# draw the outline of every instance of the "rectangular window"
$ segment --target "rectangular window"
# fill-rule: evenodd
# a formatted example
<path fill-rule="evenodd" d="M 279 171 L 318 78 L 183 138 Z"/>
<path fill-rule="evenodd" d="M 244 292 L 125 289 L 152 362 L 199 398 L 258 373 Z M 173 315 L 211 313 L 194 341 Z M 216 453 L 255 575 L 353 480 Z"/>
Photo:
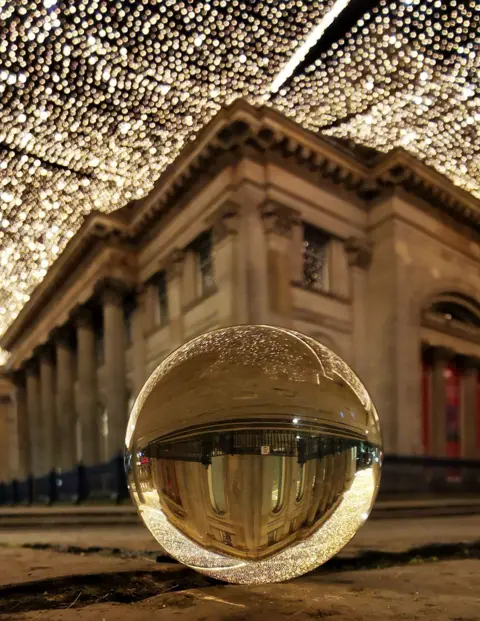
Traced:
<path fill-rule="evenodd" d="M 166 275 L 165 271 L 161 271 L 156 275 L 155 279 L 157 295 L 157 323 L 161 326 L 165 326 L 168 322 L 168 307 L 167 286 L 167 282 Z"/>
<path fill-rule="evenodd" d="M 214 282 L 212 248 L 212 239 L 210 231 L 206 231 L 197 237 L 192 244 L 192 249 L 195 253 L 198 278 L 198 295 L 202 297 L 213 292 L 215 284 Z"/>
<path fill-rule="evenodd" d="M 328 246 L 329 238 L 325 232 L 309 224 L 304 224 L 303 239 L 303 283 L 305 287 L 323 291 L 328 290 Z"/>

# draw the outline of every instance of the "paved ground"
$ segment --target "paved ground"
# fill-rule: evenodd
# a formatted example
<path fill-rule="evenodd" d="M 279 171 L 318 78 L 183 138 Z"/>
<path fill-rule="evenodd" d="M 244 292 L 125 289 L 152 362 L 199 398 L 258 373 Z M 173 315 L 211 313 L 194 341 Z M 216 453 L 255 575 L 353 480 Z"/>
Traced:
<path fill-rule="evenodd" d="M 398 552 L 414 547 L 437 543 L 454 543 L 480 540 L 480 515 L 468 516 L 446 517 L 397 520 L 393 519 L 385 520 L 367 521 L 349 545 L 344 549 L 343 554 L 356 554 L 361 551 L 373 549 L 377 550 Z M 108 527 L 66 528 L 49 530 L 41 529 L 0 530 L 0 544 L 21 545 L 25 543 L 45 543 L 63 545 L 74 545 L 84 547 L 96 546 L 132 550 L 161 550 L 158 544 L 142 524 L 133 524 L 128 526 Z"/>
<path fill-rule="evenodd" d="M 112 528 L 67 529 L 52 531 L 30 529 L 0 533 L 0 621 L 135 621 L 155 619 L 161 621 L 240 621 L 293 620 L 401 621 L 413 619 L 421 621 L 480 621 L 480 516 L 460 516 L 456 518 L 427 518 L 415 520 L 392 520 L 368 522 L 334 563 L 288 583 L 250 587 L 222 584 L 203 577 L 177 564 L 127 556 L 127 551 L 160 550 L 146 530 L 135 525 Z M 24 548 L 24 544 L 42 543 L 80 546 L 75 554 L 49 549 Z M 86 553 L 81 551 L 92 546 L 103 548 L 121 548 L 125 554 L 119 555 L 108 550 Z M 362 558 L 358 566 L 369 569 L 348 570 Z M 372 555 L 362 556 L 368 550 Z"/>
<path fill-rule="evenodd" d="M 149 574 L 122 570 L 110 575 L 95 576 L 95 581 L 86 583 L 83 575 L 74 584 L 60 581 L 37 583 L 38 596 L 30 592 L 0 593 L 0 619 L 12 621 L 32 620 L 41 621 L 141 621 L 149 619 L 187 621 L 259 621 L 330 619 L 334 621 L 399 621 L 414 619 L 420 621 L 478 621 L 480 617 L 480 560 L 462 560 L 362 571 L 331 573 L 315 572 L 288 583 L 251 587 L 232 585 L 211 584 L 185 570 L 179 573 L 172 568 Z M 130 601 L 130 592 L 144 588 L 145 599 Z M 114 588 L 117 601 L 106 601 Z"/>

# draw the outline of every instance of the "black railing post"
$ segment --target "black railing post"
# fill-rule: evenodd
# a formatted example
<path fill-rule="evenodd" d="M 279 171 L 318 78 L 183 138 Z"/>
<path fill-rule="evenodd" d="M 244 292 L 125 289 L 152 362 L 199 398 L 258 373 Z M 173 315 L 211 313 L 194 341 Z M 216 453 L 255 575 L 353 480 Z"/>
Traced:
<path fill-rule="evenodd" d="M 48 479 L 48 504 L 50 505 L 55 503 L 58 499 L 58 488 L 59 478 L 55 469 L 53 469 L 49 472 Z"/>
<path fill-rule="evenodd" d="M 88 488 L 88 481 L 86 471 L 86 467 L 80 462 L 77 467 L 77 492 L 76 503 L 79 504 L 85 502 L 88 498 L 89 491 Z"/>
<path fill-rule="evenodd" d="M 19 483 L 17 479 L 14 479 L 11 484 L 12 494 L 12 498 L 13 504 L 18 504 L 20 501 L 20 490 Z"/>
<path fill-rule="evenodd" d="M 119 504 L 128 497 L 128 492 L 126 476 L 125 470 L 124 457 L 122 453 L 115 458 L 116 490 L 116 500 L 117 504 Z"/>
<path fill-rule="evenodd" d="M 29 474 L 27 480 L 27 495 L 26 499 L 28 505 L 32 505 L 34 501 L 34 479 L 33 474 Z"/>

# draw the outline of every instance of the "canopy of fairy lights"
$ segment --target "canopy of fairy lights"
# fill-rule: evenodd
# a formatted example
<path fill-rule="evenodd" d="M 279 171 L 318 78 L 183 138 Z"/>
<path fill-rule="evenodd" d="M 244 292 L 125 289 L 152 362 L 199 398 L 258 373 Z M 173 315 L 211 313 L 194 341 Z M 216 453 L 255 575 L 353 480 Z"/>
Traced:
<path fill-rule="evenodd" d="M 90 210 L 110 211 L 146 194 L 162 172 L 221 106 L 243 96 L 255 104 L 270 104 L 310 129 L 354 141 L 385 151 L 400 145 L 450 178 L 454 183 L 480 197 L 480 53 L 480 1 L 390 0 L 206 0 L 0 0 L 0 334 L 9 326 Z"/>

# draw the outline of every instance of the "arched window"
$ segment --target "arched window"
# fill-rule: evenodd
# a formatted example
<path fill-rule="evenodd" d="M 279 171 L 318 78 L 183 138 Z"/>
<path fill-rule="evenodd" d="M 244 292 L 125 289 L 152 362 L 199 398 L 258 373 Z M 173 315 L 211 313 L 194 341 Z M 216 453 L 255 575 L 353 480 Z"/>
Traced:
<path fill-rule="evenodd" d="M 480 305 L 474 300 L 464 295 L 452 292 L 447 292 L 436 297 L 434 301 L 425 309 L 424 316 L 424 320 L 428 321 L 429 319 L 444 327 L 460 328 L 480 329 Z"/>
<path fill-rule="evenodd" d="M 268 456 L 271 464 L 272 481 L 271 496 L 271 508 L 272 512 L 278 512 L 281 508 L 283 503 L 285 472 L 285 456 Z"/>
<path fill-rule="evenodd" d="M 296 501 L 299 502 L 302 500 L 304 494 L 305 482 L 305 472 L 306 468 L 305 464 L 301 464 L 297 463 L 297 468 L 296 491 Z"/>
<path fill-rule="evenodd" d="M 225 480 L 225 462 L 226 456 L 221 455 L 212 457 L 211 463 L 208 467 L 208 483 L 211 506 L 217 514 L 222 514 L 226 512 Z"/>

